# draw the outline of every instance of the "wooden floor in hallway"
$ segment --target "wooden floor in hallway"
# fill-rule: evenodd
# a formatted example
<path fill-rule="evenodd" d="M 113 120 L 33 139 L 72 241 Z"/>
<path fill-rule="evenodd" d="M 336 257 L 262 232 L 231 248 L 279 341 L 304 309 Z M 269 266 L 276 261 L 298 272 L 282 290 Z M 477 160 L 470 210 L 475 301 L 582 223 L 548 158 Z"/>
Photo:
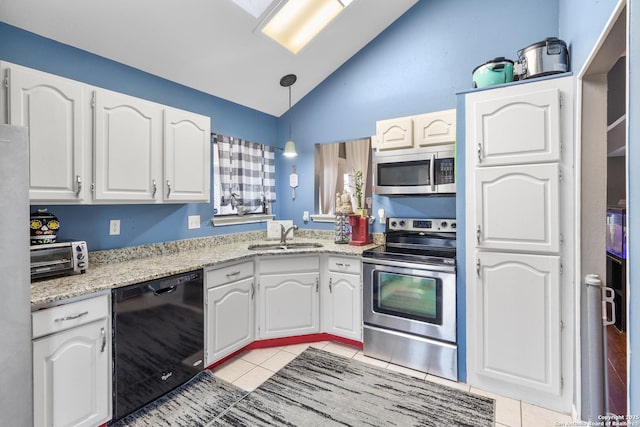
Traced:
<path fill-rule="evenodd" d="M 612 324 L 607 327 L 607 364 L 609 397 L 609 412 L 618 415 L 622 415 L 627 414 L 627 409 L 626 402 L 627 398 L 626 393 L 627 388 L 626 383 L 627 375 L 626 371 L 627 367 L 626 333 L 620 331 Z"/>

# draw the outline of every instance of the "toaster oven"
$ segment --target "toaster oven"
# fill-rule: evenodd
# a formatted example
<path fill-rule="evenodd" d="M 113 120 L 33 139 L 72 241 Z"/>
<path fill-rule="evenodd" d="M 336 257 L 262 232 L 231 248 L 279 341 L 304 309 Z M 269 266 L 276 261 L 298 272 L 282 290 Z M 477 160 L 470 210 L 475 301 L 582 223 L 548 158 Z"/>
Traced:
<path fill-rule="evenodd" d="M 82 241 L 69 241 L 49 244 L 33 245 L 30 248 L 30 253 L 31 279 L 34 280 L 58 276 L 85 273 L 88 267 L 88 254 L 86 242 Z"/>

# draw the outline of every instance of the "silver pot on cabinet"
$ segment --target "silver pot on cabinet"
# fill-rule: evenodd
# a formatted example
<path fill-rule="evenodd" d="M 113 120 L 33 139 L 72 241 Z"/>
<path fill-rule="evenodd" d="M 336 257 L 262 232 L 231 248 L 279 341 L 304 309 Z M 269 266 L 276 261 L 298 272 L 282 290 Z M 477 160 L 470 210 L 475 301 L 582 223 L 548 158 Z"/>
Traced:
<path fill-rule="evenodd" d="M 516 74 L 518 74 L 520 79 L 524 79 L 567 72 L 569 71 L 569 54 L 567 46 L 565 42 L 555 37 L 550 37 L 538 42 L 530 45 L 518 51 L 518 65 L 516 68 Z"/>

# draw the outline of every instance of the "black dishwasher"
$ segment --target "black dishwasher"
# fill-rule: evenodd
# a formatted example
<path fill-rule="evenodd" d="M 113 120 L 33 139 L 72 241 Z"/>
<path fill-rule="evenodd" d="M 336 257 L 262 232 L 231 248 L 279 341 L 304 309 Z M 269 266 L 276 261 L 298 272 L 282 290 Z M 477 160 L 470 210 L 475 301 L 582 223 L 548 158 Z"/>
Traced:
<path fill-rule="evenodd" d="M 131 413 L 187 381 L 203 369 L 204 349 L 203 272 L 198 270 L 112 290 L 113 340 L 113 422 Z"/>

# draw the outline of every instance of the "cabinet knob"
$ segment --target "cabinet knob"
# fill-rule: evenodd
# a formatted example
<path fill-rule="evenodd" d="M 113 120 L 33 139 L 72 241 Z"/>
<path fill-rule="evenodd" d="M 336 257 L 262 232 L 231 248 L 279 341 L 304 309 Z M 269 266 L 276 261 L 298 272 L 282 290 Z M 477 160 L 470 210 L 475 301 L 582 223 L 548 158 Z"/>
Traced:
<path fill-rule="evenodd" d="M 478 163 L 481 163 L 482 159 L 482 143 L 478 143 L 477 146 L 477 151 Z"/>
<path fill-rule="evenodd" d="M 172 191 L 171 186 L 170 180 L 168 180 L 166 181 L 167 187 L 167 200 L 170 196 L 171 192 Z"/>
<path fill-rule="evenodd" d="M 481 226 L 479 225 L 477 225 L 476 234 L 477 239 L 477 243 L 479 244 L 481 240 Z"/>
<path fill-rule="evenodd" d="M 331 294 L 332 292 L 332 278 L 330 278 L 329 281 L 329 290 Z"/>
<path fill-rule="evenodd" d="M 152 185 L 153 189 L 152 192 L 152 196 L 154 199 L 157 192 L 157 183 L 155 179 L 153 180 L 152 181 Z"/>

